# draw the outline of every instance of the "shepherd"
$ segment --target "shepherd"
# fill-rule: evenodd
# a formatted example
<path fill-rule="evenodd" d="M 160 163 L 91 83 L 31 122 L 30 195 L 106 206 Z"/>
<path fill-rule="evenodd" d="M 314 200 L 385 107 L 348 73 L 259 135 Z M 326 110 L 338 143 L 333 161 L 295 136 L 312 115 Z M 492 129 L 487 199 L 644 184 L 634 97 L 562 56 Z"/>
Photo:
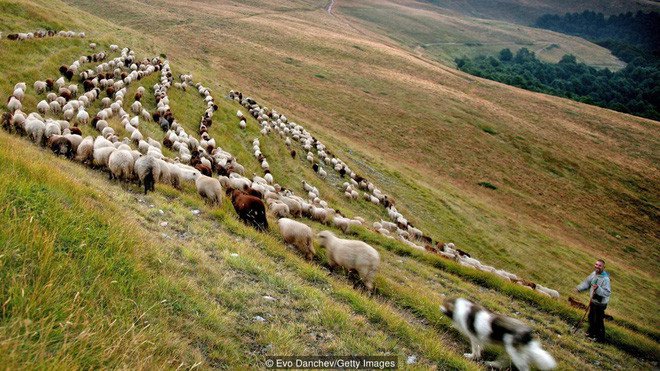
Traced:
<path fill-rule="evenodd" d="M 597 342 L 604 342 L 605 338 L 604 317 L 604 313 L 610 298 L 611 293 L 610 278 L 608 273 L 604 270 L 605 266 L 604 260 L 598 259 L 594 266 L 594 271 L 581 283 L 574 289 L 578 293 L 585 291 L 590 288 L 590 293 L 591 299 L 589 305 L 589 312 L 588 316 L 589 324 L 587 333 L 587 337 Z"/>

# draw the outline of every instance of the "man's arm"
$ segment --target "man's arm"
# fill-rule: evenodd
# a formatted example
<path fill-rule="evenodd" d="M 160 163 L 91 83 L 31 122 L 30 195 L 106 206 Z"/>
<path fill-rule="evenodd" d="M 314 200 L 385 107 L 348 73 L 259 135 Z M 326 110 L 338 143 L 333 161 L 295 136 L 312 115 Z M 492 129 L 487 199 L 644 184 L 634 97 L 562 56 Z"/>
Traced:
<path fill-rule="evenodd" d="M 578 285 L 577 284 L 576 291 L 578 292 L 582 292 L 588 289 L 591 285 L 591 281 L 593 277 L 594 273 L 592 273 L 582 282 Z"/>

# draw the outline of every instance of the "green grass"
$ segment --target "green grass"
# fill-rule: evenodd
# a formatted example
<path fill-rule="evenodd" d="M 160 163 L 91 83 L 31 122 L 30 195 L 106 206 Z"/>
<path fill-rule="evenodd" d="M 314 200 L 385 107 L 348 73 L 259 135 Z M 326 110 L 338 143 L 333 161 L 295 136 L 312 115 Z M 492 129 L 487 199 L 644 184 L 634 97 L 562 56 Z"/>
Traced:
<path fill-rule="evenodd" d="M 10 368 L 222 368 L 261 367 L 266 354 L 393 354 L 402 362 L 410 355 L 417 355 L 419 368 L 475 369 L 480 366 L 461 357 L 469 346 L 437 309 L 444 296 L 463 296 L 531 324 L 563 369 L 597 369 L 596 361 L 615 367 L 652 368 L 648 361 L 657 358 L 657 330 L 615 315 L 615 323 L 607 324 L 610 345 L 596 346 L 567 333 L 580 314 L 568 306 L 498 278 L 410 248 L 363 228 L 353 228 L 348 237 L 362 239 L 378 249 L 383 260 L 373 297 L 356 290 L 343 272 L 328 275 L 324 250 L 312 264 L 282 243 L 272 218 L 269 233 L 259 233 L 239 222 L 228 200 L 214 210 L 203 203 L 189 183 L 180 191 L 158 184 L 157 191 L 144 197 L 137 186 L 108 181 L 104 174 L 53 156 L 22 139 L 2 133 L 0 151 L 0 276 L 0 363 Z M 156 38 L 99 19 L 62 4 L 19 2 L 14 11 L 36 14 L 34 23 L 19 17 L 9 23 L 20 30 L 35 28 L 37 22 L 57 19 L 90 33 L 89 40 L 36 40 L 18 44 L 0 40 L 0 47 L 11 46 L 13 52 L 0 54 L 0 67 L 6 79 L 0 79 L 0 100 L 4 101 L 15 81 L 31 82 L 54 74 L 59 65 L 84 54 L 91 39 L 103 46 L 112 43 L 134 47 L 139 57 L 167 53 L 172 59 L 173 74 L 193 72 L 196 80 L 211 88 L 219 106 L 211 132 L 219 146 L 233 153 L 246 168 L 246 174 L 263 174 L 251 153 L 251 139 L 259 137 L 277 182 L 301 195 L 303 179 L 318 187 L 324 199 L 349 216 L 360 215 L 371 221 L 386 217 L 383 209 L 363 200 L 347 201 L 338 188 L 344 180 L 331 171 L 327 180 L 320 179 L 304 158 L 291 159 L 280 137 L 261 137 L 255 120 L 249 118 L 246 131 L 239 130 L 235 113 L 240 106 L 221 97 L 232 87 L 223 82 L 205 60 Z M 505 234 L 521 246 L 538 243 L 543 249 L 555 242 L 542 234 L 533 234 L 493 218 L 490 210 L 450 186 L 430 187 L 422 177 L 414 178 L 358 149 L 351 141 L 322 130 L 317 135 L 336 153 L 400 201 L 398 206 L 414 223 L 469 248 L 489 246 L 475 254 L 487 262 L 522 268 L 506 239 L 494 241 L 487 235 Z M 170 90 L 170 98 L 176 119 L 191 133 L 195 132 L 205 104 L 195 91 Z M 312 76 L 319 71 L 337 71 L 293 53 L 278 59 L 305 79 L 320 80 Z M 390 87 L 365 77 L 355 80 L 363 89 L 403 101 L 390 107 L 395 112 L 406 108 L 412 101 Z M 141 84 L 147 88 L 144 105 L 153 110 L 152 86 L 159 77 L 154 75 L 130 86 L 128 96 Z M 307 121 L 280 107 L 276 95 L 263 102 L 308 127 Z M 140 131 L 160 141 L 163 134 L 155 123 L 141 122 Z M 552 256 L 574 262 L 577 258 L 565 245 L 552 250 Z M 121 24 L 148 22 L 150 15 L 127 13 Z M 346 76 L 335 72 L 321 83 L 336 84 Z M 30 111 L 37 103 L 29 86 L 25 106 Z M 237 54 L 227 53 L 220 61 L 230 67 Z M 315 48 L 318 55 L 333 54 L 332 46 Z M 572 276 L 561 270 L 558 280 L 570 281 Z M 334 228 L 309 222 L 315 231 Z M 635 283 L 621 275 L 621 288 Z M 112 18 L 117 11 L 98 5 Z M 346 48 L 365 54 L 351 41 Z M 493 356 L 502 351 L 493 347 L 487 354 Z M 358 115 L 348 105 L 345 115 Z M 122 134 L 116 119 L 109 123 Z M 531 277 L 544 284 L 545 276 Z M 192 215 L 192 209 L 202 210 L 202 215 Z"/>

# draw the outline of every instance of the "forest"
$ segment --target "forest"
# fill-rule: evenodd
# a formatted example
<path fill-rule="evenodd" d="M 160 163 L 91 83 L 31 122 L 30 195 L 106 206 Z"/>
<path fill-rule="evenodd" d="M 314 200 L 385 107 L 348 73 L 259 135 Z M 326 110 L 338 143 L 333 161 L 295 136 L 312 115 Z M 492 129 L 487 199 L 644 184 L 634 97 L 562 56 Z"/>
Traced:
<path fill-rule="evenodd" d="M 574 55 L 565 55 L 557 64 L 540 61 L 534 53 L 525 48 L 518 50 L 515 54 L 509 49 L 502 49 L 497 56 L 480 56 L 473 58 L 459 58 L 455 60 L 458 68 L 465 72 L 481 77 L 530 90 L 559 96 L 643 117 L 660 120 L 660 68 L 658 46 L 660 42 L 656 27 L 660 22 L 659 13 L 627 13 L 606 18 L 602 13 L 586 12 L 560 15 L 544 15 L 535 22 L 535 26 L 582 37 L 610 49 L 614 55 L 627 63 L 626 67 L 616 72 L 605 69 L 598 69 L 579 62 Z"/>

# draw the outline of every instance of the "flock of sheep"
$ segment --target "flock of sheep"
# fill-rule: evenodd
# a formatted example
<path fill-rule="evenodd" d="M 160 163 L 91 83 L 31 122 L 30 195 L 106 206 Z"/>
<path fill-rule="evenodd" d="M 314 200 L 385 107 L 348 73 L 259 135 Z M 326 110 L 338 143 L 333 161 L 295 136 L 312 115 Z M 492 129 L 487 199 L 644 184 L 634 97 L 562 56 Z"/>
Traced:
<path fill-rule="evenodd" d="M 261 106 L 252 98 L 243 96 L 241 92 L 231 90 L 228 97 L 242 104 L 258 122 L 260 126 L 260 133 L 265 136 L 274 133 L 283 140 L 292 157 L 296 157 L 298 152 L 292 147 L 297 141 L 307 160 L 320 178 L 328 180 L 328 174 L 324 166 L 336 171 L 339 177 L 348 179 L 340 187 L 348 199 L 358 199 L 360 190 L 364 199 L 385 209 L 391 221 L 380 220 L 372 224 L 373 230 L 389 238 L 398 240 L 417 250 L 430 252 L 458 262 L 462 265 L 494 274 L 553 298 L 560 298 L 557 291 L 523 279 L 512 273 L 483 264 L 469 254 L 455 247 L 454 243 L 433 243 L 433 239 L 411 224 L 396 208 L 394 199 L 381 191 L 371 182 L 351 170 L 345 162 L 332 154 L 323 143 L 314 137 L 302 126 L 294 122 L 290 122 L 286 116 L 266 107 Z M 365 221 L 362 217 L 346 218 L 337 210 L 328 207 L 328 203 L 321 198 L 317 188 L 303 181 L 303 188 L 307 193 L 308 201 L 298 197 L 292 209 L 289 200 L 279 201 L 280 196 L 265 194 L 267 201 L 276 217 L 300 216 L 298 210 L 303 209 L 303 215 L 322 223 L 332 224 L 347 234 L 351 225 L 365 225 Z M 253 144 L 254 155 L 269 176 L 269 164 L 260 149 L 259 139 L 254 139 Z M 238 111 L 236 116 L 240 119 L 239 127 L 244 130 L 248 124 L 243 112 Z"/>
<path fill-rule="evenodd" d="M 193 81 L 192 75 L 179 75 L 176 83 L 167 59 L 137 59 L 133 50 L 111 45 L 108 51 L 84 55 L 59 69 L 60 77 L 35 81 L 33 87 L 36 94 L 45 96 L 36 106 L 36 111 L 26 114 L 23 110 L 23 101 L 27 92 L 27 83 L 18 82 L 7 102 L 7 111 L 0 120 L 4 130 L 26 136 L 35 143 L 49 148 L 55 153 L 99 169 L 106 169 L 111 179 L 136 182 L 144 187 L 144 192 L 153 191 L 156 183 L 168 184 L 178 189 L 186 182 L 194 183 L 199 195 L 212 205 L 220 205 L 228 195 L 240 219 L 259 230 L 268 230 L 267 210 L 278 219 L 278 226 L 284 240 L 298 249 L 309 260 L 314 259 L 313 234 L 311 227 L 293 218 L 305 217 L 327 225 L 333 225 L 346 234 L 352 226 L 366 226 L 365 219 L 358 217 L 349 218 L 329 206 L 317 188 L 303 180 L 302 186 L 307 195 L 302 197 L 276 183 L 266 156 L 262 153 L 259 138 L 252 139 L 252 150 L 263 171 L 263 177 L 253 173 L 252 179 L 245 176 L 245 169 L 232 154 L 219 147 L 209 132 L 217 106 L 209 88 Z M 407 220 L 397 209 L 393 199 L 381 191 L 371 182 L 357 174 L 300 125 L 238 92 L 230 91 L 229 98 L 238 101 L 259 122 L 261 135 L 277 134 L 282 139 L 292 157 L 296 157 L 295 144 L 321 179 L 329 179 L 327 167 L 346 180 L 340 187 L 348 199 L 359 199 L 361 190 L 363 199 L 384 207 L 391 221 L 381 220 L 372 224 L 375 231 L 389 238 L 395 238 L 413 248 L 456 260 L 463 265 L 490 272 L 553 297 L 560 296 L 556 291 L 521 279 L 511 273 L 484 265 L 450 243 L 436 243 Z M 320 245 L 326 248 L 330 269 L 340 265 L 349 272 L 356 272 L 365 288 L 371 292 L 380 260 L 378 251 L 362 241 L 339 238 L 329 231 L 322 231 L 316 235 Z M 176 120 L 169 104 L 168 90 L 173 86 L 183 90 L 194 87 L 207 104 L 196 134 L 188 133 Z M 156 104 L 155 110 L 150 112 L 140 103 L 147 89 L 140 85 L 133 96 L 129 96 L 127 87 L 158 71 L 161 78 L 152 88 Z M 84 37 L 84 33 L 39 31 L 14 38 L 12 33 L 8 38 L 18 40 L 49 36 Z M 143 134 L 151 121 L 165 133 L 162 142 Z M 107 121 L 114 118 L 119 121 L 126 136 L 122 137 Z M 83 137 L 81 127 L 90 126 L 98 131 L 99 135 Z M 245 129 L 249 123 L 240 109 L 237 113 L 240 128 Z M 163 147 L 176 154 L 174 159 L 163 154 Z M 99 99 L 101 108 L 96 112 L 88 113 Z M 89 48 L 96 49 L 96 44 L 92 43 Z"/>

